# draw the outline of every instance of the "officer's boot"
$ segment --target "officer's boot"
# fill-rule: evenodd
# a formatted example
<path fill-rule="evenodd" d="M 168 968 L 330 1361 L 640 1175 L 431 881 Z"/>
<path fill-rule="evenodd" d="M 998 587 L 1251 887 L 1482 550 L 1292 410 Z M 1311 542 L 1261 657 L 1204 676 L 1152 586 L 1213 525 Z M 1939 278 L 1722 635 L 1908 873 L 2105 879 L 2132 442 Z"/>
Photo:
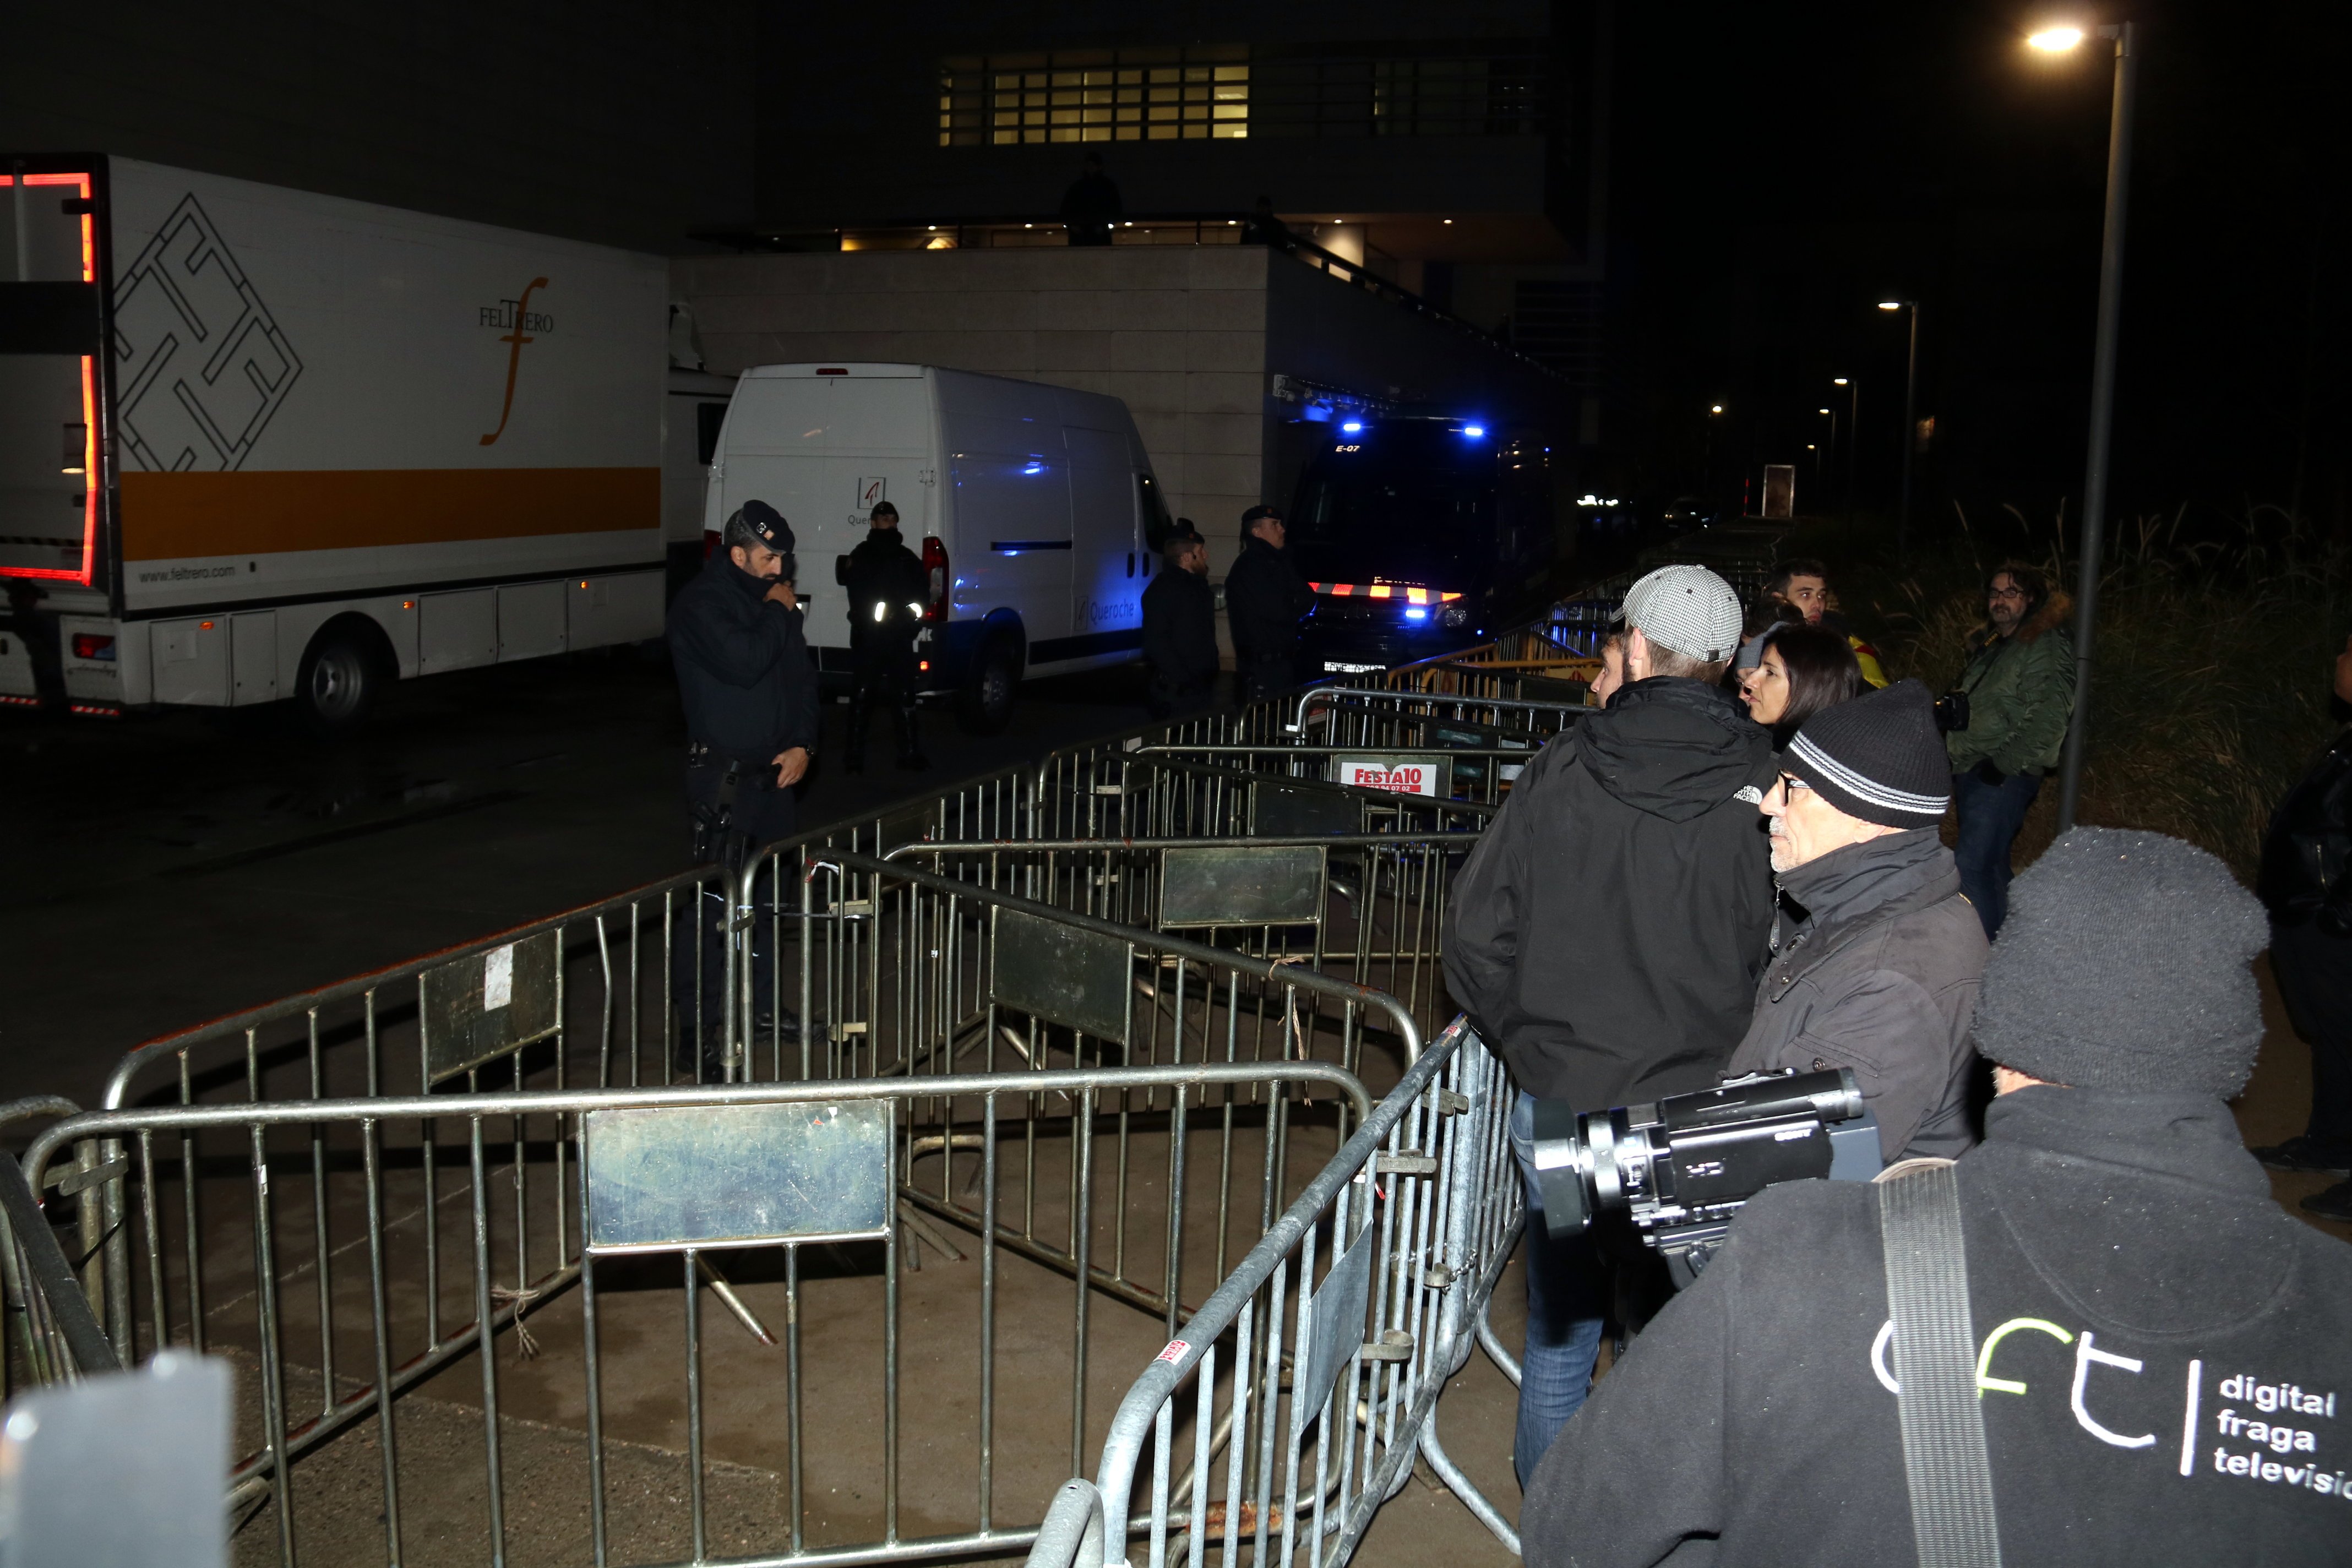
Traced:
<path fill-rule="evenodd" d="M 898 749 L 897 766 L 903 771 L 926 771 L 931 766 L 919 745 L 915 704 L 910 691 L 894 692 L 893 718 Z"/>

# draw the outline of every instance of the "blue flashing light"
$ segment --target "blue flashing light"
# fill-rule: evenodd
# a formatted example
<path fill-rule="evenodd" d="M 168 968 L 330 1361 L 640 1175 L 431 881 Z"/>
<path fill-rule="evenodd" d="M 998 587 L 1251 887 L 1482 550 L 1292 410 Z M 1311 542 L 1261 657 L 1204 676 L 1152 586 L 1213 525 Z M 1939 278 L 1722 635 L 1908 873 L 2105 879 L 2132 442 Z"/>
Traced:
<path fill-rule="evenodd" d="M 1350 435 L 1360 433 L 1363 427 L 1362 423 L 1358 420 L 1349 420 L 1343 423 L 1341 426 L 1343 432 Z"/>
<path fill-rule="evenodd" d="M 1475 440 L 1483 438 L 1486 433 L 1485 426 L 1478 425 L 1468 425 L 1464 427 L 1463 433 L 1465 437 Z"/>
<path fill-rule="evenodd" d="M 1423 622 L 1427 620 L 1430 612 L 1424 606 L 1412 606 L 1404 610 L 1404 619 L 1413 622 Z"/>
<path fill-rule="evenodd" d="M 1034 476 L 1044 471 L 1044 464 L 1037 462 L 1030 462 L 1020 470 L 1024 476 Z"/>

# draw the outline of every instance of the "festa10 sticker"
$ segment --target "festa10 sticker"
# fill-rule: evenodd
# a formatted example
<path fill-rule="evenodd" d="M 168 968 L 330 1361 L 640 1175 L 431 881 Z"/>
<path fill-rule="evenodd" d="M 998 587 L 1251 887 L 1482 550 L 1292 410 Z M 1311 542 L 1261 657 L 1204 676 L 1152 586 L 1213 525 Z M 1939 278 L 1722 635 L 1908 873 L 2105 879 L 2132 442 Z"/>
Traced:
<path fill-rule="evenodd" d="M 1438 795 L 1443 761 L 1423 755 L 1349 755 L 1334 757 L 1334 782 L 1343 784 L 1433 798 Z"/>
<path fill-rule="evenodd" d="M 1188 1342 L 1181 1340 L 1171 1340 L 1154 1361 L 1173 1363 L 1180 1362 L 1191 1348 Z"/>

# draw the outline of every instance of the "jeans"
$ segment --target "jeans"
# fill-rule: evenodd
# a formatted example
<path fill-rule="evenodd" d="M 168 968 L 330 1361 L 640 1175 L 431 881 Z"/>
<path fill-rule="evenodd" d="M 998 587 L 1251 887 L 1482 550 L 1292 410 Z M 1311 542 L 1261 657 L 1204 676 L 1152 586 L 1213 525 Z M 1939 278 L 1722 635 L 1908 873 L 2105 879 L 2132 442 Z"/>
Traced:
<path fill-rule="evenodd" d="M 1958 840 L 1955 850 L 1962 892 L 1975 909 L 1989 940 L 1996 936 L 2006 917 L 2008 890 L 2011 879 L 2011 847 L 2042 784 L 2039 775 L 2011 774 L 1998 784 L 1990 784 L 1971 772 L 1953 774 L 1954 798 L 1958 819 Z"/>
<path fill-rule="evenodd" d="M 1533 1162 L 1532 1135 L 1533 1096 L 1522 1091 L 1517 1096 L 1508 1121 L 1508 1136 L 1527 1189 L 1528 1218 L 1524 1241 L 1528 1319 L 1514 1447 L 1514 1468 L 1524 1490 L 1535 1468 L 1565 1425 L 1588 1396 L 1603 1327 L 1608 1276 L 1589 1235 L 1555 1242 L 1547 1232 Z"/>

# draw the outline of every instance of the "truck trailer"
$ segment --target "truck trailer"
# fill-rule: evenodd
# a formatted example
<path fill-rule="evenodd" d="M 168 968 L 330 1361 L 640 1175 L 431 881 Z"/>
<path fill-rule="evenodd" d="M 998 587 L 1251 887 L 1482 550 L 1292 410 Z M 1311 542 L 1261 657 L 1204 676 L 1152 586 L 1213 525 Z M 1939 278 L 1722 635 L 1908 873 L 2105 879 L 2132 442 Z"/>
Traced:
<path fill-rule="evenodd" d="M 237 706 L 289 700 L 322 731 L 356 725 L 384 681 L 658 637 L 665 606 L 664 453 L 671 390 L 665 258 L 106 155 L 0 157 L 0 578 L 10 613 L 0 631 L 0 704 L 65 700 L 76 712 L 104 716 L 155 705 Z"/>

